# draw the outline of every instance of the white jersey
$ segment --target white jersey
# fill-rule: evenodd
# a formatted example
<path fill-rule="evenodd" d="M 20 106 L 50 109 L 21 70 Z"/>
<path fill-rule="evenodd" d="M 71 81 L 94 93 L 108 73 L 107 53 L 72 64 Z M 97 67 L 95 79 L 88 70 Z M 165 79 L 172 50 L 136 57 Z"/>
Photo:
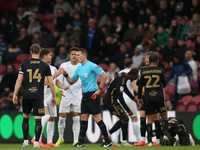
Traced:
<path fill-rule="evenodd" d="M 52 95 L 50 87 L 46 87 L 49 85 L 45 85 L 44 88 L 44 101 L 47 102 L 51 101 L 52 99 Z M 57 70 L 56 67 L 50 65 L 50 68 L 52 76 L 54 75 L 56 70 Z M 57 78 L 54 78 L 53 82 L 54 80 L 54 85 L 55 85 Z"/>
<path fill-rule="evenodd" d="M 71 87 L 67 90 L 63 90 L 65 97 L 65 98 L 69 99 L 67 98 L 71 99 L 82 98 L 82 84 L 80 78 L 77 80 L 77 82 L 72 85 L 69 84 L 64 76 L 61 74 L 62 75 L 58 75 L 60 76 L 58 77 L 61 83 L 65 86 L 71 85 L 69 86 Z M 60 67 L 64 68 L 64 70 L 68 73 L 69 77 L 72 77 L 74 72 L 79 65 L 82 65 L 79 63 L 76 65 L 72 65 L 70 61 L 67 61 L 69 62 L 62 63 Z"/>

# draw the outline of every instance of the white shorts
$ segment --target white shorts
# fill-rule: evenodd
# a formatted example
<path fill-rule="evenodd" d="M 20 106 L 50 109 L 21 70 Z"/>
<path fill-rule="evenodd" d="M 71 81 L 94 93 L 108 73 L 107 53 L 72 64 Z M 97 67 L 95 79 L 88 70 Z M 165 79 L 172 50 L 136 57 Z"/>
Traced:
<path fill-rule="evenodd" d="M 130 99 L 129 96 L 124 93 L 123 92 L 123 97 L 126 104 L 133 113 L 133 115 L 129 117 L 136 117 L 137 115 L 137 106 L 136 102 Z"/>
<path fill-rule="evenodd" d="M 68 98 L 62 97 L 62 99 L 60 103 L 59 112 L 60 113 L 67 113 L 74 112 L 81 113 L 81 108 L 80 110 L 81 103 L 81 99 L 83 98 Z"/>
<path fill-rule="evenodd" d="M 49 113 L 50 117 L 57 117 L 57 110 L 56 106 L 52 107 L 51 102 L 50 100 L 49 102 L 45 102 L 44 105 L 44 106 L 48 108 Z"/>

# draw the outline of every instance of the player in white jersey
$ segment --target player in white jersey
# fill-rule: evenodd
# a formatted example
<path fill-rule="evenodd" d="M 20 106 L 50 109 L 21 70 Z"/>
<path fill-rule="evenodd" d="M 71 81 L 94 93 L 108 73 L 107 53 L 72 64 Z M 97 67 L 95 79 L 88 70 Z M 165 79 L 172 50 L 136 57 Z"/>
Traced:
<path fill-rule="evenodd" d="M 42 130 L 39 142 L 39 146 L 42 147 L 58 147 L 60 146 L 56 146 L 52 141 L 53 136 L 54 128 L 55 117 L 57 117 L 57 111 L 56 107 L 52 107 L 51 103 L 52 95 L 50 91 L 50 89 L 48 85 L 48 81 L 46 80 L 45 79 L 44 94 L 44 100 L 45 116 L 42 117 Z M 64 69 L 62 68 L 61 67 L 58 71 L 56 68 L 56 67 L 50 65 L 51 64 L 52 54 L 51 56 L 51 51 L 47 49 L 42 49 L 40 55 L 40 59 L 46 63 L 51 66 L 50 67 L 51 73 L 53 77 L 54 84 L 58 86 L 60 88 L 65 90 L 69 89 L 69 86 L 65 86 L 61 83 L 57 77 L 61 74 L 62 74 Z M 43 144 L 42 139 L 42 135 L 46 122 L 47 124 L 47 145 Z M 34 137 L 31 141 L 33 143 L 34 141 Z M 47 122 L 48 120 L 48 124 Z"/>
<path fill-rule="evenodd" d="M 71 85 L 67 82 L 66 78 L 64 75 L 60 75 L 59 78 L 62 84 L 66 86 L 70 85 L 70 88 L 66 91 L 64 91 L 64 93 L 65 97 L 62 96 L 62 97 L 59 109 L 59 114 L 58 129 L 59 137 L 56 143 L 56 145 L 59 145 L 63 143 L 64 141 L 64 137 L 65 121 L 68 113 L 72 112 L 73 118 L 73 123 L 72 128 L 74 137 L 73 138 L 73 144 L 72 146 L 76 144 L 78 142 L 78 138 L 80 129 L 80 107 L 82 96 L 82 86 L 80 78 L 75 84 Z M 80 62 L 79 64 L 76 57 L 76 53 L 78 48 L 74 47 L 72 47 L 69 52 L 70 52 L 70 61 L 68 62 L 62 63 L 60 67 L 64 68 L 64 70 L 68 72 L 69 77 L 72 77 L 74 72 L 76 69 L 80 64 Z"/>
<path fill-rule="evenodd" d="M 140 140 L 140 128 L 138 124 L 137 111 L 137 103 L 136 105 L 135 101 L 131 100 L 128 95 L 124 92 L 123 93 L 124 100 L 127 105 L 129 108 L 133 113 L 134 114 L 130 116 L 132 122 L 133 128 L 134 133 L 137 141 L 138 143 Z M 122 70 L 119 72 L 123 72 L 127 73 L 132 69 L 134 68 L 134 64 L 133 59 L 129 58 L 126 58 L 124 62 L 124 67 L 126 68 Z M 129 91 L 134 95 L 134 92 L 135 88 L 137 91 L 136 85 L 136 81 L 131 82 L 129 79 L 126 84 Z M 113 147 L 114 145 L 117 146 L 121 146 L 117 143 L 118 141 L 118 137 L 120 130 L 118 130 L 112 134 Z M 126 146 L 131 146 L 133 145 L 126 144 Z"/>

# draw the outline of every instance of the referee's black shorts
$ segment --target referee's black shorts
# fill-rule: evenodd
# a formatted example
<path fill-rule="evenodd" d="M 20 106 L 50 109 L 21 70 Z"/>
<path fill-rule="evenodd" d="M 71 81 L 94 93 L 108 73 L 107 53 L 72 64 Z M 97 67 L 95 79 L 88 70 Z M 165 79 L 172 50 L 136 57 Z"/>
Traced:
<path fill-rule="evenodd" d="M 91 97 L 95 91 L 91 92 L 83 93 L 83 95 L 81 103 L 81 114 L 85 114 L 88 113 L 94 115 L 101 113 L 100 97 L 100 95 L 97 96 L 95 100 L 91 98 Z"/>
<path fill-rule="evenodd" d="M 33 116 L 43 116 L 44 114 L 44 100 L 40 99 L 23 99 L 22 101 L 22 105 L 23 113 L 26 114 L 30 114 L 32 109 L 33 109 Z"/>

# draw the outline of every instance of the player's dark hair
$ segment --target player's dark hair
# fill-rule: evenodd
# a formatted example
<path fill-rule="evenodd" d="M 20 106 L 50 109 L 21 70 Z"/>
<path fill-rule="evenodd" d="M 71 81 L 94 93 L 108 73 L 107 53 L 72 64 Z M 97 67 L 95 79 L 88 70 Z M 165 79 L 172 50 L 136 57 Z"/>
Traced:
<path fill-rule="evenodd" d="M 132 69 L 127 73 L 130 75 L 137 75 L 138 73 L 138 69 L 134 68 Z"/>
<path fill-rule="evenodd" d="M 30 48 L 30 50 L 32 53 L 33 54 L 39 54 L 39 53 L 41 49 L 41 47 L 37 44 L 32 44 Z"/>
<path fill-rule="evenodd" d="M 72 51 L 79 51 L 79 48 L 77 47 L 71 47 L 69 51 L 70 54 Z"/>
<path fill-rule="evenodd" d="M 78 51 L 81 51 L 82 54 L 86 54 L 87 57 L 88 55 L 88 53 L 86 49 L 84 48 L 79 48 Z"/>
<path fill-rule="evenodd" d="M 149 58 L 149 62 L 152 63 L 157 63 L 157 62 L 159 59 L 158 55 L 154 53 L 155 54 L 151 54 Z"/>
<path fill-rule="evenodd" d="M 45 55 L 47 55 L 51 53 L 51 51 L 50 50 L 46 48 L 42 48 L 41 51 L 40 55 L 40 59 L 43 59 Z"/>
<path fill-rule="evenodd" d="M 133 59 L 131 58 L 126 58 L 124 62 L 124 66 L 126 67 L 130 67 L 133 63 L 134 65 Z"/>

